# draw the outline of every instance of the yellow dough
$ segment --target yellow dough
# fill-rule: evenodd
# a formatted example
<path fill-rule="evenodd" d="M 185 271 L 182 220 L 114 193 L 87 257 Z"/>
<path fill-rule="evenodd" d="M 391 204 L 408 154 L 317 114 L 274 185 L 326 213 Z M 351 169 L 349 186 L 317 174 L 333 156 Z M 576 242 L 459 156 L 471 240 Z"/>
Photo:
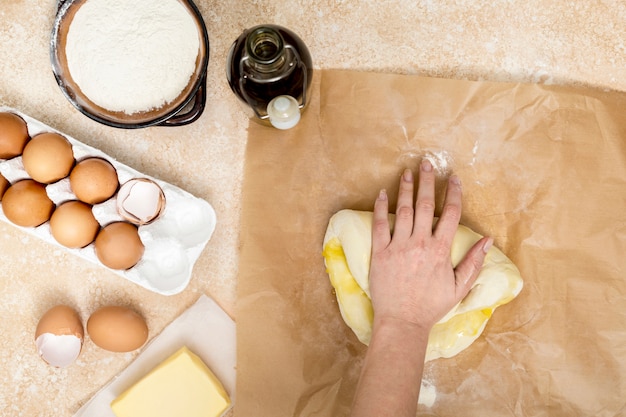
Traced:
<path fill-rule="evenodd" d="M 341 210 L 332 216 L 329 222 L 323 245 L 323 255 L 331 283 L 334 288 L 342 317 L 362 343 L 369 344 L 373 319 L 373 311 L 370 299 L 369 284 L 369 270 L 371 251 L 372 212 Z M 468 347 L 480 336 L 487 322 L 497 307 L 507 303 L 516 297 L 524 285 L 518 269 L 509 258 L 493 246 L 487 254 L 481 271 L 469 294 L 445 315 L 430 331 L 425 361 L 443 357 L 452 357 Z M 454 267 L 458 264 L 469 250 L 483 236 L 460 224 L 454 238 L 451 250 L 451 257 Z M 391 225 L 395 216 L 389 214 Z"/>

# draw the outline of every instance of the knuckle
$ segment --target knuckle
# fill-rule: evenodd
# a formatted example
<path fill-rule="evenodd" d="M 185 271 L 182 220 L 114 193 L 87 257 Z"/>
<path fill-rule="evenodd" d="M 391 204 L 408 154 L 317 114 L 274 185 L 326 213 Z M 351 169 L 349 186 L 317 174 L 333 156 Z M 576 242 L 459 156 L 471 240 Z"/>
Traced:
<path fill-rule="evenodd" d="M 414 214 L 414 211 L 412 207 L 408 206 L 399 206 L 396 212 L 396 216 L 399 218 L 404 219 L 412 219 Z"/>
<path fill-rule="evenodd" d="M 373 223 L 373 227 L 374 231 L 379 232 L 385 232 L 389 230 L 388 220 L 384 219 L 375 219 Z"/>
<path fill-rule="evenodd" d="M 449 258 L 451 249 L 450 245 L 444 240 L 439 240 L 437 245 L 435 249 L 438 256 L 446 258 Z"/>
<path fill-rule="evenodd" d="M 435 211 L 435 205 L 434 201 L 430 200 L 423 199 L 419 199 L 416 204 L 417 208 L 420 212 L 426 212 L 430 213 Z"/>
<path fill-rule="evenodd" d="M 442 213 L 442 217 L 451 218 L 455 219 L 461 217 L 461 208 L 459 205 L 453 204 L 448 204 L 444 206 Z"/>
<path fill-rule="evenodd" d="M 480 272 L 482 270 L 484 263 L 484 255 L 480 254 L 472 257 L 472 264 L 476 273 Z"/>
<path fill-rule="evenodd" d="M 414 241 L 414 251 L 415 249 L 418 253 L 421 252 L 426 251 L 429 245 L 429 240 L 425 237 L 421 236 L 417 236 Z"/>

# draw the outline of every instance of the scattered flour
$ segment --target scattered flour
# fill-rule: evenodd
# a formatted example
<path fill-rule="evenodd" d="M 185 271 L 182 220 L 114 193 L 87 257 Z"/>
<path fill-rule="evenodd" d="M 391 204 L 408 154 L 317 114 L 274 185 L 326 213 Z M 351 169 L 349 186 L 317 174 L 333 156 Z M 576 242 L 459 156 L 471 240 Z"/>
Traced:
<path fill-rule="evenodd" d="M 418 402 L 418 404 L 421 404 L 427 407 L 432 407 L 436 400 L 437 394 L 436 387 L 426 380 L 422 380 Z"/>
<path fill-rule="evenodd" d="M 436 174 L 440 177 L 446 177 L 452 174 L 453 158 L 446 150 L 441 149 L 439 150 L 427 149 L 418 151 L 410 150 L 405 151 L 399 155 L 398 160 L 397 160 L 399 164 L 403 164 L 409 166 L 417 166 L 423 159 L 427 159 L 432 165 Z"/>
<path fill-rule="evenodd" d="M 65 50 L 70 74 L 85 95 L 96 104 L 111 111 L 120 111 L 130 114 L 158 108 L 176 99 L 187 85 L 195 70 L 200 41 L 196 24 L 191 14 L 178 0 L 89 0 L 79 8 L 70 24 Z"/>
<path fill-rule="evenodd" d="M 448 152 L 444 150 L 438 151 L 427 151 L 423 157 L 429 161 L 432 165 L 436 173 L 440 176 L 448 176 L 451 172 L 452 159 Z"/>

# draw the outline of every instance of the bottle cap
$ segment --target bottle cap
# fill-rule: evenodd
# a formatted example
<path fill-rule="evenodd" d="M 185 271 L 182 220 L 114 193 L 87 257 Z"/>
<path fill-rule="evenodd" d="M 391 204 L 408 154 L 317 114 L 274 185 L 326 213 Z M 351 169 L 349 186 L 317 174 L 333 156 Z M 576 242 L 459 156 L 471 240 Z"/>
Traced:
<path fill-rule="evenodd" d="M 270 122 L 275 128 L 283 130 L 289 129 L 295 126 L 300 121 L 300 111 L 298 102 L 294 97 L 287 95 L 281 95 L 272 99 L 268 105 L 267 110 Z"/>

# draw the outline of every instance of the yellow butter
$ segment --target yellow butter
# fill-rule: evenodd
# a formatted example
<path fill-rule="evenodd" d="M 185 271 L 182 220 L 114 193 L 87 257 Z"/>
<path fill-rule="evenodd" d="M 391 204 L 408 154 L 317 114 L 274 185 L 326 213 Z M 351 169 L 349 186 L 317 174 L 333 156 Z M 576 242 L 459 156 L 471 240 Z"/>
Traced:
<path fill-rule="evenodd" d="M 117 417 L 170 417 L 174 416 L 197 417 L 219 417 L 230 407 L 230 399 L 220 382 L 203 361 L 186 347 L 183 347 L 155 368 L 143 378 L 123 393 L 111 403 L 111 408 Z"/>

